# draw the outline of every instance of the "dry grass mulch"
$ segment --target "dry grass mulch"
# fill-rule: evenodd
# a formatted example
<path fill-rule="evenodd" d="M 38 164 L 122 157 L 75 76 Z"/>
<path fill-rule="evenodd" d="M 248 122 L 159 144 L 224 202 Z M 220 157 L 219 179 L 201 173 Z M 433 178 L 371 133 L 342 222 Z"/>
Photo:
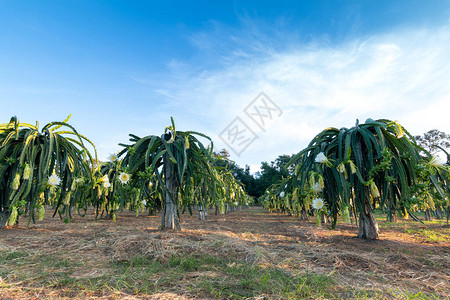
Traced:
<path fill-rule="evenodd" d="M 225 298 L 282 299 L 292 294 L 280 294 L 255 290 L 251 297 L 231 296 L 223 296 L 204 284 L 205 280 L 217 283 L 226 279 L 227 284 L 237 286 L 242 283 L 233 282 L 233 277 L 224 273 L 224 268 L 185 267 L 185 273 L 173 275 L 177 282 L 165 282 L 160 270 L 145 277 L 149 284 L 158 287 L 152 292 L 136 290 L 119 285 L 111 285 L 107 278 L 119 275 L 111 266 L 126 264 L 125 274 L 134 262 L 134 271 L 138 270 L 136 258 L 143 257 L 162 266 L 171 265 L 175 257 L 209 258 L 226 259 L 227 268 L 235 268 L 233 264 L 255 266 L 259 269 L 281 270 L 293 278 L 307 274 L 318 274 L 332 278 L 329 294 L 311 294 L 319 298 L 410 298 L 414 296 L 426 297 L 450 298 L 450 229 L 443 224 L 432 223 L 423 225 L 410 220 L 401 220 L 397 225 L 380 221 L 381 232 L 379 241 L 369 242 L 355 238 L 357 231 L 356 225 L 339 223 L 337 230 L 329 230 L 325 226 L 317 227 L 313 221 L 302 221 L 297 218 L 277 213 L 270 213 L 260 208 L 252 208 L 216 216 L 210 213 L 208 220 L 200 221 L 196 216 L 182 215 L 182 232 L 158 231 L 160 217 L 120 213 L 115 223 L 109 220 L 95 220 L 92 214 L 75 218 L 68 225 L 47 215 L 44 221 L 29 227 L 18 226 L 0 229 L 0 248 L 6 267 L 0 273 L 0 299 L 56 299 L 77 297 L 87 299 L 196 299 Z M 46 274 L 65 272 L 64 277 L 69 284 L 65 284 L 55 275 L 54 283 L 49 279 L 50 284 L 42 287 L 38 269 L 44 267 Z M 88 282 L 97 278 L 103 278 L 102 284 L 91 287 L 79 285 L 78 281 Z M 291 298 L 301 298 L 294 293 Z"/>

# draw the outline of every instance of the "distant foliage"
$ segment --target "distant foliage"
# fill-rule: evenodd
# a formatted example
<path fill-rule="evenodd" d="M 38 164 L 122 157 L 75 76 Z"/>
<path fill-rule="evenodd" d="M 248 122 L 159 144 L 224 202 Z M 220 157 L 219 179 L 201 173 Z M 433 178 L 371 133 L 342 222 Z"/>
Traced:
<path fill-rule="evenodd" d="M 439 151 L 439 147 L 441 147 L 445 149 L 449 149 L 450 147 L 450 134 L 447 134 L 436 129 L 434 129 L 427 132 L 422 136 L 418 135 L 414 137 L 416 141 L 420 146 L 424 148 L 429 152 L 433 154 L 434 154 Z"/>

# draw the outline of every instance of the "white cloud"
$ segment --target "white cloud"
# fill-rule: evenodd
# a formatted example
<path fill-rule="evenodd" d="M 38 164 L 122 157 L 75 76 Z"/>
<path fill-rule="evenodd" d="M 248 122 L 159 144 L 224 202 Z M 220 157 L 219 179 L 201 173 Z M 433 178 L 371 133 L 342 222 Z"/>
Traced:
<path fill-rule="evenodd" d="M 290 44 L 276 52 L 270 44 L 265 50 L 260 40 L 248 38 L 244 44 L 232 45 L 226 57 L 224 49 L 220 49 L 215 68 L 205 69 L 196 73 L 188 72 L 185 63 L 181 69 L 171 65 L 173 76 L 158 83 L 163 86 L 159 92 L 178 100 L 172 104 L 183 112 L 180 117 L 186 125 L 195 124 L 196 129 L 208 133 L 214 140 L 218 148 L 225 147 L 217 135 L 238 115 L 258 133 L 259 138 L 239 157 L 231 155 L 240 164 L 258 165 L 262 161 L 272 161 L 279 155 L 297 152 L 304 148 L 312 137 L 326 127 L 352 127 L 357 117 L 362 123 L 367 118 L 386 118 L 400 121 L 412 134 L 421 134 L 433 128 L 450 132 L 448 117 L 450 100 L 450 26 L 444 26 L 439 28 L 399 30 L 386 34 L 357 39 L 335 46 L 315 44 L 301 45 Z M 262 133 L 243 113 L 243 109 L 258 95 L 260 91 L 264 92 L 284 110 L 283 116 Z M 206 51 L 209 57 L 213 56 L 210 52 L 215 50 L 212 43 L 207 43 L 208 39 L 214 42 L 218 38 L 201 33 L 194 43 Z M 242 43 L 244 38 L 234 35 L 229 40 Z"/>

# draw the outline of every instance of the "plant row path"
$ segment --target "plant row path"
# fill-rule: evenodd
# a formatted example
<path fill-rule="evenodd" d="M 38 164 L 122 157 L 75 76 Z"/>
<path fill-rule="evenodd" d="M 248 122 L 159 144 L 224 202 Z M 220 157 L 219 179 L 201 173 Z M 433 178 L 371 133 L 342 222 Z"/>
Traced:
<path fill-rule="evenodd" d="M 414 296 L 445 298 L 450 297 L 450 228 L 443 220 L 422 224 L 409 220 L 401 220 L 397 223 L 387 223 L 379 216 L 380 240 L 370 242 L 355 238 L 358 229 L 355 225 L 338 223 L 337 230 L 330 230 L 324 225 L 318 228 L 313 217 L 307 222 L 295 217 L 268 212 L 257 206 L 223 215 L 215 215 L 211 210 L 207 220 L 199 221 L 197 215 L 182 214 L 182 232 L 159 231 L 160 216 L 137 216 L 133 213 L 121 213 L 115 222 L 94 219 L 94 213 L 90 212 L 83 218 L 76 216 L 69 225 L 47 215 L 44 221 L 25 228 L 22 224 L 0 230 L 0 299 L 56 299 L 72 298 L 95 299 L 250 299 L 359 298 L 410 298 Z"/>

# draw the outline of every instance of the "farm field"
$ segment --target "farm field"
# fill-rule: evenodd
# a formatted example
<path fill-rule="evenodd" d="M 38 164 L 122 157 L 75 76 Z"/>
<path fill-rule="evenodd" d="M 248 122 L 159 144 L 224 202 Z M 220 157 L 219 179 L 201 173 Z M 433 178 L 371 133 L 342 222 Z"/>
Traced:
<path fill-rule="evenodd" d="M 0 37 L 0 123 L 0 300 L 30 299 L 250 299 L 259 300 L 314 299 L 450 299 L 450 75 L 450 17 L 450 1 L 256 1 L 30 1 L 0 0 L 0 24 L 6 31 Z"/>
<path fill-rule="evenodd" d="M 0 229 L 0 299 L 66 299 L 70 298 L 95 299 L 315 299 L 349 298 L 402 299 L 444 299 L 450 297 L 450 228 L 444 220 L 422 223 L 400 219 L 398 223 L 386 223 L 382 216 L 377 216 L 380 228 L 380 240 L 370 242 L 355 238 L 358 230 L 355 225 L 338 223 L 337 230 L 328 230 L 325 225 L 317 227 L 312 216 L 309 221 L 277 213 L 269 213 L 258 206 L 217 216 L 210 209 L 208 220 L 198 221 L 198 215 L 182 214 L 182 232 L 159 231 L 161 217 L 120 213 L 115 222 L 108 220 L 94 220 L 93 211 L 84 218 L 76 216 L 69 225 L 48 213 L 44 221 L 25 227 L 25 218 L 19 225 Z"/>

